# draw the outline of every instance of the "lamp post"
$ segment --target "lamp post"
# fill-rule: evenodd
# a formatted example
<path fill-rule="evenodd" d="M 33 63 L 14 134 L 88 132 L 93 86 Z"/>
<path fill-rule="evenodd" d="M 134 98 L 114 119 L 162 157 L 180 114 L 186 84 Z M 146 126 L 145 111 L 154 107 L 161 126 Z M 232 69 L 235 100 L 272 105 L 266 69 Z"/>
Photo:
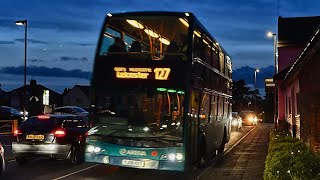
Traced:
<path fill-rule="evenodd" d="M 274 40 L 274 65 L 275 67 L 274 71 L 274 75 L 278 73 L 278 69 L 277 56 L 277 34 L 272 32 L 268 32 L 267 35 L 267 36 L 271 38 L 272 36 Z M 277 98 L 278 100 L 277 95 L 277 85 L 275 82 L 274 97 L 274 128 L 277 128 L 277 113 L 278 103 Z"/>
<path fill-rule="evenodd" d="M 274 73 L 277 74 L 278 72 L 277 56 L 277 37 L 276 33 L 269 32 L 268 31 L 267 36 L 271 38 L 272 36 L 274 40 L 274 63 L 275 69 Z"/>
<path fill-rule="evenodd" d="M 256 80 L 257 74 L 259 71 L 259 69 L 256 69 L 254 72 L 254 87 L 255 91 L 254 89 L 255 95 L 255 111 L 257 111 L 256 106 L 257 101 L 256 98 L 257 100 L 256 89 Z"/>
<path fill-rule="evenodd" d="M 25 43 L 24 60 L 24 87 L 23 104 L 23 119 L 24 117 L 23 121 L 27 120 L 26 119 L 26 90 L 26 70 L 27 54 L 27 26 L 28 22 L 27 24 L 27 19 L 23 20 L 20 20 L 15 22 L 16 25 L 21 26 L 25 26 L 25 37 L 24 39 Z"/>

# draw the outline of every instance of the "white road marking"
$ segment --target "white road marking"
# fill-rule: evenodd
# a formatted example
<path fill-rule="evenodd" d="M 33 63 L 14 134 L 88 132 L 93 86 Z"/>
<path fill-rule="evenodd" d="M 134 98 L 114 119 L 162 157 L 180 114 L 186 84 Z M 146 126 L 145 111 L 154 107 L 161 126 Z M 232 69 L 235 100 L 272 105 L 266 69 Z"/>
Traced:
<path fill-rule="evenodd" d="M 253 128 L 248 132 L 241 138 L 229 148 L 228 149 L 224 151 L 224 155 L 226 155 L 235 147 L 245 138 L 255 129 L 255 127 Z M 198 180 L 206 171 L 207 173 L 207 171 L 211 166 L 208 167 L 194 180 Z"/>
<path fill-rule="evenodd" d="M 6 161 L 9 162 L 15 162 L 17 160 L 14 159 L 12 160 Z"/>
<path fill-rule="evenodd" d="M 62 179 L 75 174 L 82 172 L 95 167 L 99 166 L 101 164 L 95 164 L 97 165 L 90 166 L 88 167 L 74 172 L 60 177 L 54 179 L 52 180 L 57 180 Z"/>

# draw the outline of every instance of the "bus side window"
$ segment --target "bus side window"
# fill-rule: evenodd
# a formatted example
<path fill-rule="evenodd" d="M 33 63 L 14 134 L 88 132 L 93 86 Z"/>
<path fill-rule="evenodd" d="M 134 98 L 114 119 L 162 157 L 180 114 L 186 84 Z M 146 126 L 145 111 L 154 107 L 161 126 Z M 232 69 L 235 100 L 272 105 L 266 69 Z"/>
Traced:
<path fill-rule="evenodd" d="M 217 114 L 217 97 L 216 95 L 212 95 L 211 100 L 211 106 L 210 117 L 210 121 L 212 124 L 215 120 L 216 122 Z"/>
<path fill-rule="evenodd" d="M 121 37 L 121 33 L 108 27 L 106 27 L 105 31 L 102 37 L 101 47 L 100 49 L 100 53 L 98 54 L 102 55 L 106 55 L 106 52 L 107 54 L 109 48 L 114 42 L 116 37 Z"/>
<path fill-rule="evenodd" d="M 224 112 L 224 104 L 223 97 L 219 96 L 218 99 L 218 120 L 221 120 L 223 118 Z"/>
<path fill-rule="evenodd" d="M 212 47 L 212 57 L 211 55 L 212 60 L 212 64 L 215 69 L 219 70 L 220 69 L 219 66 L 219 56 L 217 50 L 217 48 L 216 47 Z"/>
<path fill-rule="evenodd" d="M 220 51 L 219 55 L 219 59 L 220 69 L 219 69 L 221 73 L 223 73 L 224 75 L 225 71 L 225 62 L 224 53 Z"/>
<path fill-rule="evenodd" d="M 210 95 L 208 94 L 204 94 L 202 98 L 201 105 L 200 113 L 200 117 L 201 123 L 205 123 L 208 122 L 209 118 L 209 114 L 210 100 Z"/>

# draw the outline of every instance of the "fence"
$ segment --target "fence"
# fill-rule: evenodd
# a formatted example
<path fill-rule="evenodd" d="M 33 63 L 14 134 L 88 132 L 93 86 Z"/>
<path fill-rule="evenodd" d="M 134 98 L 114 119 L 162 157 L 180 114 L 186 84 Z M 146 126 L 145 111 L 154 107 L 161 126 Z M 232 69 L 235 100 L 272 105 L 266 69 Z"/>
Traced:
<path fill-rule="evenodd" d="M 0 135 L 6 134 L 10 134 L 14 132 L 18 127 L 18 120 L 0 120 Z"/>

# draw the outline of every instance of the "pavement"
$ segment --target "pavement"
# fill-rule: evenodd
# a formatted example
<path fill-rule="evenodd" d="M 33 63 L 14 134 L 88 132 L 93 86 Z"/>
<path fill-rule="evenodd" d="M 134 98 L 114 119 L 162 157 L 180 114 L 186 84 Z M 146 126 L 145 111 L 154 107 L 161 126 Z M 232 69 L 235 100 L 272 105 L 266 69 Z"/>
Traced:
<path fill-rule="evenodd" d="M 205 180 L 209 179 L 228 180 L 258 180 L 263 179 L 263 174 L 265 165 L 265 161 L 268 151 L 269 136 L 271 131 L 273 127 L 273 124 L 266 124 L 258 124 L 246 137 L 242 139 L 240 143 L 231 150 L 229 151 L 225 151 L 225 156 L 217 161 L 199 175 L 195 180 Z"/>

